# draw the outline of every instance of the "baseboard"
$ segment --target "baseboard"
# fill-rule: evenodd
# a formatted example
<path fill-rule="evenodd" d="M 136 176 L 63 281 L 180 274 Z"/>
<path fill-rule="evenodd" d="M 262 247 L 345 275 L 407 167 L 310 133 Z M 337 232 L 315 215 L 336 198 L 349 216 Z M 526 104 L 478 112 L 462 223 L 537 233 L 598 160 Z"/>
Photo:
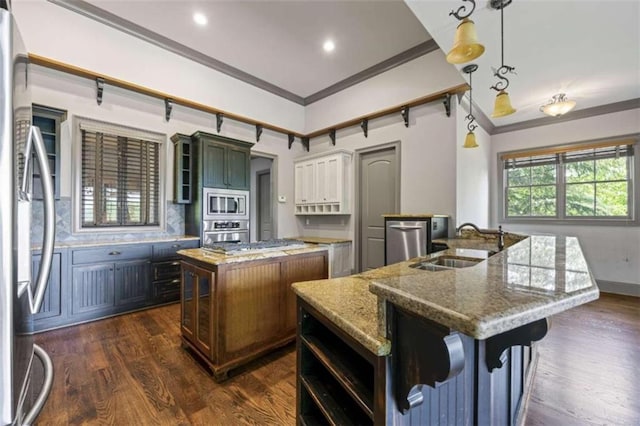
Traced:
<path fill-rule="evenodd" d="M 640 284 L 618 282 L 614 282 L 601 280 L 597 280 L 598 286 L 601 292 L 640 297 Z"/>

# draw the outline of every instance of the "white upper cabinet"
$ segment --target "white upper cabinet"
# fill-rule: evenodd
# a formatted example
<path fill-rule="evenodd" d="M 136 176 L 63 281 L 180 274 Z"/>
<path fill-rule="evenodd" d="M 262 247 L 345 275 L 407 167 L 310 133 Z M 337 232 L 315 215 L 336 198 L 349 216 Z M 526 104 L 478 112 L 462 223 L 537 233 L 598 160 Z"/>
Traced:
<path fill-rule="evenodd" d="M 349 151 L 340 151 L 295 161 L 295 213 L 301 215 L 341 215 L 350 214 L 351 204 L 352 178 L 352 155 Z"/>

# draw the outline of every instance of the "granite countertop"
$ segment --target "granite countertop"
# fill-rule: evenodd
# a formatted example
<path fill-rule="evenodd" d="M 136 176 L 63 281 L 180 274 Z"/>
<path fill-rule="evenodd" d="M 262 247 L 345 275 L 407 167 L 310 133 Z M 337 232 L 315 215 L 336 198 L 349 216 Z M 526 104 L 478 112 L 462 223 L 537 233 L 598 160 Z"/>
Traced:
<path fill-rule="evenodd" d="M 314 237 L 313 237 L 298 236 L 294 237 L 287 237 L 286 239 L 302 241 L 302 242 L 314 244 L 334 244 L 351 242 L 353 241 L 349 239 L 339 238 Z"/>
<path fill-rule="evenodd" d="M 109 239 L 109 240 L 97 238 L 88 240 L 62 241 L 60 242 L 56 241 L 54 245 L 57 248 L 75 248 L 95 246 L 108 246 L 122 244 L 142 244 L 180 241 L 199 240 L 200 238 L 196 236 L 185 235 L 179 236 L 144 237 L 140 238 L 134 238 L 128 235 L 127 237 L 119 239 Z M 32 250 L 40 250 L 42 247 L 42 243 L 31 245 Z"/>
<path fill-rule="evenodd" d="M 555 236 L 531 236 L 471 267 L 431 271 L 418 270 L 421 274 L 416 274 L 417 269 L 408 266 L 421 259 L 399 263 L 398 274 L 393 277 L 372 278 L 369 289 L 374 294 L 412 312 L 480 340 L 484 339 L 597 299 L 599 291 L 585 260 L 578 241 L 575 237 Z M 470 249 L 454 248 L 432 254 L 429 258 L 448 255 L 478 257 Z"/>
<path fill-rule="evenodd" d="M 449 215 L 437 214 L 426 213 L 422 214 L 413 213 L 410 213 L 406 214 L 383 214 L 382 217 L 387 218 L 422 218 L 443 217 L 449 217 Z"/>
<path fill-rule="evenodd" d="M 252 251 L 236 254 L 227 254 L 217 253 L 199 248 L 180 250 L 176 253 L 182 257 L 192 259 L 213 265 L 217 265 L 242 262 L 272 258 L 321 251 L 328 251 L 327 247 L 316 245 L 306 245 L 287 248 L 287 247 L 267 249 Z"/>
<path fill-rule="evenodd" d="M 462 238 L 444 240 L 453 248 L 432 254 L 421 259 L 450 255 L 485 259 L 471 267 L 438 271 L 422 270 L 408 266 L 420 262 L 418 258 L 347 277 L 298 283 L 293 284 L 294 292 L 375 354 L 386 355 L 390 350 L 390 343 L 385 337 L 385 317 L 383 301 L 387 299 L 405 309 L 481 340 L 528 323 L 544 318 L 598 298 L 599 292 L 576 238 L 556 236 L 518 236 L 522 241 L 509 240 L 514 244 L 501 252 L 490 257 L 486 250 L 497 250 L 495 242 L 484 239 Z"/>

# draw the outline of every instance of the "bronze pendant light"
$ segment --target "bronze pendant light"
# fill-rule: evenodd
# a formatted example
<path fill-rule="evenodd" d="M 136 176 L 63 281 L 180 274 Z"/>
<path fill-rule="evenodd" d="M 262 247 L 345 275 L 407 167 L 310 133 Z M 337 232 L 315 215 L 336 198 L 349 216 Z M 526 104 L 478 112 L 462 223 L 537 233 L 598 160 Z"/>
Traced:
<path fill-rule="evenodd" d="M 475 0 L 462 0 L 462 1 L 471 3 L 470 10 L 466 14 L 467 6 L 463 4 L 455 11 L 451 10 L 450 14 L 462 22 L 458 26 L 456 30 L 453 47 L 449 52 L 446 57 L 447 62 L 454 64 L 462 64 L 473 60 L 482 55 L 485 49 L 483 45 L 478 43 L 476 30 L 474 22 L 468 18 L 476 8 Z"/>
<path fill-rule="evenodd" d="M 468 120 L 467 126 L 468 132 L 466 136 L 464 141 L 463 148 L 475 148 L 479 146 L 476 141 L 474 131 L 477 126 L 474 122 L 475 122 L 475 118 L 472 113 L 472 90 L 473 92 L 472 83 L 472 73 L 476 71 L 478 67 L 476 64 L 469 64 L 462 69 L 463 72 L 469 74 L 469 114 L 465 118 L 465 120 Z"/>
<path fill-rule="evenodd" d="M 490 7 L 500 10 L 501 17 L 501 66 L 493 74 L 500 80 L 490 88 L 497 91 L 497 93 L 492 117 L 497 118 L 506 116 L 515 113 L 517 110 L 512 107 L 508 92 L 505 91 L 509 85 L 509 81 L 505 75 L 509 73 L 514 73 L 515 68 L 504 64 L 504 8 L 511 3 L 511 0 L 490 0 Z"/>

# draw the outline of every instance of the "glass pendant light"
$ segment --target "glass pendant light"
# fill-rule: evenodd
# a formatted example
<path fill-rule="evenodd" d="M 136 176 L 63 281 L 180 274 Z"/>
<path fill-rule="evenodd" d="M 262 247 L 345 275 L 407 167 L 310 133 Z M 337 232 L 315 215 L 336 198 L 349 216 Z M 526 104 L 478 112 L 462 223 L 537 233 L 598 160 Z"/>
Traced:
<path fill-rule="evenodd" d="M 475 0 L 462 0 L 470 2 L 472 6 L 469 12 L 465 14 L 466 9 L 466 5 L 462 5 L 455 11 L 452 10 L 449 15 L 452 15 L 462 21 L 458 26 L 456 30 L 453 47 L 449 52 L 446 57 L 447 62 L 454 64 L 462 64 L 473 60 L 482 55 L 485 49 L 483 45 L 478 43 L 476 30 L 474 22 L 469 19 L 475 8 Z"/>
<path fill-rule="evenodd" d="M 548 115 L 556 117 L 567 113 L 573 109 L 576 105 L 575 101 L 567 99 L 566 95 L 564 93 L 560 93 L 553 96 L 550 102 L 540 107 L 540 111 Z"/>
<path fill-rule="evenodd" d="M 504 8 L 511 3 L 511 0 L 491 0 L 490 6 L 495 9 L 500 9 L 501 17 L 501 66 L 493 74 L 500 80 L 490 88 L 497 91 L 497 93 L 492 117 L 497 118 L 506 116 L 515 113 L 517 110 L 512 107 L 508 92 L 506 90 L 509 84 L 509 80 L 506 78 L 506 74 L 514 72 L 515 68 L 504 64 Z"/>
<path fill-rule="evenodd" d="M 465 118 L 465 120 L 468 120 L 467 126 L 468 132 L 466 136 L 464 141 L 463 148 L 475 148 L 479 146 L 476 141 L 476 137 L 474 131 L 477 126 L 478 125 L 474 124 L 475 118 L 472 113 L 472 103 L 473 105 L 472 96 L 472 73 L 476 71 L 478 67 L 476 64 L 471 64 L 466 66 L 462 69 L 465 73 L 469 74 L 469 84 L 470 88 L 469 93 L 469 114 Z"/>

